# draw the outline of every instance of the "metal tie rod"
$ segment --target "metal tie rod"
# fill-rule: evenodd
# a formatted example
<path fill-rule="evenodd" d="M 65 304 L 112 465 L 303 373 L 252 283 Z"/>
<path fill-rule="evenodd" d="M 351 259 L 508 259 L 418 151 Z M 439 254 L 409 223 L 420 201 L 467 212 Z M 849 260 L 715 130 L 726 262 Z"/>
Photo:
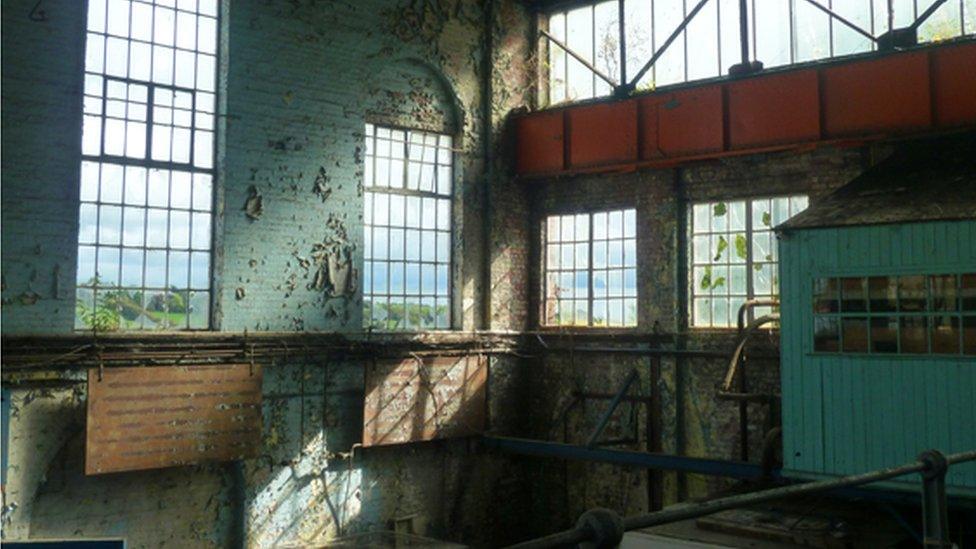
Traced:
<path fill-rule="evenodd" d="M 808 0 L 806 1 L 812 5 L 856 32 L 877 43 L 877 38 L 871 34 L 829 8 L 821 4 L 816 0 Z"/>
<path fill-rule="evenodd" d="M 665 52 L 667 49 L 709 0 L 700 0 L 662 45 L 652 56 L 651 58 L 632 79 L 631 82 L 624 84 L 629 89 L 635 89 L 640 80 Z"/>
<path fill-rule="evenodd" d="M 572 57 L 583 65 L 597 76 L 615 88 L 618 86 L 618 83 L 613 79 L 602 72 L 578 53 L 543 29 L 539 29 L 539 33 L 545 37 L 550 41 L 568 53 Z"/>

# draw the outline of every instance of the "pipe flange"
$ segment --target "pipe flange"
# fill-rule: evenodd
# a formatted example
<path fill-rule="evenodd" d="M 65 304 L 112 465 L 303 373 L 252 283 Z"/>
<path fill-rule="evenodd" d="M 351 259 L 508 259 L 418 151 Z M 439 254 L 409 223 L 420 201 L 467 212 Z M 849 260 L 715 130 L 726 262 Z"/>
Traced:
<path fill-rule="evenodd" d="M 617 547 L 622 540 L 624 533 L 624 526 L 622 518 L 612 510 L 604 508 L 594 508 L 581 515 L 576 525 L 577 529 L 587 533 L 587 541 L 579 545 L 583 547 L 598 549 L 609 549 Z"/>
<path fill-rule="evenodd" d="M 918 456 L 918 460 L 924 463 L 926 468 L 920 472 L 924 479 L 931 480 L 944 476 L 948 469 L 949 465 L 944 454 L 935 449 L 924 451 Z"/>

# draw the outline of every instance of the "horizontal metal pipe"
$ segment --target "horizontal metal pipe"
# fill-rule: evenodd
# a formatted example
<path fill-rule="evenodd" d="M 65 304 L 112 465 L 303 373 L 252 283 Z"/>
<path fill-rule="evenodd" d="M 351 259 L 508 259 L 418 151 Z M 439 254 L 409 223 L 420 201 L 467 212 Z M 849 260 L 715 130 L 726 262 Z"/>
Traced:
<path fill-rule="evenodd" d="M 863 485 L 886 480 L 926 470 L 929 466 L 925 462 L 917 461 L 905 465 L 834 479 L 797 484 L 702 502 L 677 506 L 659 512 L 623 518 L 624 531 L 646 528 L 707 515 L 720 511 L 793 496 L 818 492 L 829 492 L 840 491 Z M 578 528 L 574 528 L 511 546 L 522 549 L 554 547 L 586 541 L 589 537 L 589 533 Z M 976 460 L 976 450 L 946 456 L 946 460 L 949 465 Z"/>
<path fill-rule="evenodd" d="M 551 442 L 509 437 L 500 437 L 486 436 L 481 439 L 487 448 L 515 454 L 617 464 L 617 465 L 685 472 L 731 478 L 746 479 L 759 477 L 762 473 L 761 465 L 712 459 L 633 451 L 594 448 Z"/>
<path fill-rule="evenodd" d="M 574 391 L 573 396 L 577 398 L 599 400 L 610 400 L 617 396 L 613 393 L 589 392 Z M 638 395 L 626 395 L 621 399 L 625 402 L 650 403 L 652 398 Z"/>
<path fill-rule="evenodd" d="M 921 461 L 917 461 L 905 465 L 883 469 L 861 474 L 826 480 L 810 482 L 733 496 L 697 503 L 683 505 L 670 509 L 648 514 L 624 518 L 625 530 L 640 529 L 711 514 L 720 511 L 788 497 L 863 485 L 891 479 L 926 470 L 929 465 Z M 976 451 L 969 451 L 946 456 L 946 460 L 950 465 L 963 462 L 976 460 Z"/>

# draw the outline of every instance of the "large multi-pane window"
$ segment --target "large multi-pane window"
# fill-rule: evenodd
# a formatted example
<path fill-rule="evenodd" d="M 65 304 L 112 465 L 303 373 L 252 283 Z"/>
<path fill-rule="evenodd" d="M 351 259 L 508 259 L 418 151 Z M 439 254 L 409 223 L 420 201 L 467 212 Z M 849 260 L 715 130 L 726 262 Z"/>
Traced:
<path fill-rule="evenodd" d="M 817 352 L 835 353 L 976 355 L 976 273 L 930 275 L 921 274 L 818 278 L 813 280 L 813 304 L 814 322 L 813 349 Z"/>
<path fill-rule="evenodd" d="M 217 58 L 217 0 L 89 0 L 85 65 L 77 279 L 76 328 L 102 330 L 137 329 L 205 329 L 209 327 L 211 292 L 211 257 Z"/>
<path fill-rule="evenodd" d="M 627 209 L 602 212 L 570 215 L 548 216 L 545 227 L 545 266 L 543 310 L 543 324 L 553 326 L 630 327 L 637 325 L 636 209 Z"/>
<path fill-rule="evenodd" d="M 365 133 L 366 149 L 364 173 L 364 243 L 364 326 L 388 330 L 446 329 L 451 327 L 452 204 L 452 140 L 450 136 L 415 130 L 398 129 L 367 124 Z"/>
<path fill-rule="evenodd" d="M 618 83 L 621 76 L 621 62 L 625 63 L 628 80 L 632 80 L 697 4 L 697 0 L 623 0 L 626 59 L 621 60 L 618 1 L 606 0 L 548 14 L 549 33 Z M 751 57 L 770 67 L 871 51 L 877 47 L 873 41 L 804 0 L 749 0 L 748 37 Z M 741 62 L 739 0 L 709 0 L 665 52 L 636 85 L 638 90 L 725 75 L 731 66 Z M 608 95 L 612 88 L 556 44 L 549 44 L 548 73 L 550 104 Z M 976 34 L 976 0 L 947 0 L 918 29 L 919 42 L 929 42 Z M 888 31 L 888 0 L 816 0 L 876 38 Z M 893 28 L 906 28 L 932 4 L 933 0 L 892 0 Z"/>
<path fill-rule="evenodd" d="M 758 298 L 777 298 L 779 293 L 777 247 L 773 228 L 806 208 L 808 204 L 806 195 L 791 196 L 730 201 L 694 203 L 690 212 L 692 281 L 691 288 L 691 325 L 695 327 L 731 327 L 736 325 L 738 310 L 746 300 Z M 770 313 L 771 307 L 758 307 L 750 311 L 750 319 Z"/>

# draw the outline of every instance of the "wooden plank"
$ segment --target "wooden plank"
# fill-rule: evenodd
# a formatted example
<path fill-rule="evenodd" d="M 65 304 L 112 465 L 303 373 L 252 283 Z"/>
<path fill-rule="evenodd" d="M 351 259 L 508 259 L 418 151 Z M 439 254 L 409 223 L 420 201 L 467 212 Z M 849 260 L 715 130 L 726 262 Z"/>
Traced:
<path fill-rule="evenodd" d="M 91 475 L 104 473 L 169 467 L 211 461 L 226 461 L 256 456 L 261 442 L 262 372 L 260 366 L 242 365 L 201 365 L 170 367 L 108 368 L 100 374 L 97 368 L 88 371 L 88 410 L 86 446 L 86 474 Z"/>
<path fill-rule="evenodd" d="M 484 356 L 434 357 L 378 361 L 366 367 L 366 396 L 364 404 L 363 446 L 375 446 L 465 436 L 482 433 L 485 429 L 488 364 Z"/>

